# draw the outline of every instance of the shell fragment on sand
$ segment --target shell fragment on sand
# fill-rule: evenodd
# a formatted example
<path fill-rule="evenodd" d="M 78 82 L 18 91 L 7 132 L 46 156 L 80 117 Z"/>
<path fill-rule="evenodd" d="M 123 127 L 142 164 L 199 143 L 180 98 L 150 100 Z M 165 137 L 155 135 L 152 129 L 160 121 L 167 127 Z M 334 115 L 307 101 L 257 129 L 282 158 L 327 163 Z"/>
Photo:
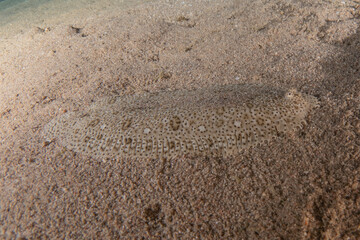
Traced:
<path fill-rule="evenodd" d="M 55 118 L 44 127 L 44 135 L 48 141 L 55 139 L 62 145 L 75 151 L 97 158 L 142 157 L 146 158 L 172 157 L 184 154 L 202 155 L 206 154 L 219 153 L 226 156 L 234 155 L 240 150 L 268 141 L 280 135 L 288 133 L 300 127 L 309 111 L 318 105 L 317 98 L 293 90 L 285 91 L 273 89 L 269 87 L 256 85 L 230 85 L 226 86 L 218 86 L 195 90 L 188 90 L 168 91 L 130 96 L 120 96 L 103 98 L 93 104 L 90 108 L 83 111 L 67 113 Z"/>

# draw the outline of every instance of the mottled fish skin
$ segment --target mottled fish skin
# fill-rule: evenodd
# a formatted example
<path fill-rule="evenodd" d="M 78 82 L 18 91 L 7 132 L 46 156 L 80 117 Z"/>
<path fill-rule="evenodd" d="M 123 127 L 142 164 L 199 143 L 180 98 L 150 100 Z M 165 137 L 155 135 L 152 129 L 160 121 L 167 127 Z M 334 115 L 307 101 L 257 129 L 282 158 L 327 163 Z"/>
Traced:
<path fill-rule="evenodd" d="M 225 85 L 193 90 L 169 91 L 130 96 L 120 96 L 103 98 L 96 102 L 87 110 L 67 113 L 52 120 L 44 129 L 44 135 L 49 142 L 55 139 L 62 145 L 72 150 L 95 158 L 106 159 L 115 159 L 123 157 L 140 157 L 145 158 L 174 157 L 185 154 L 197 155 L 220 154 L 224 156 L 230 156 L 235 155 L 241 150 L 269 141 L 274 138 L 291 132 L 301 127 L 308 112 L 319 104 L 315 97 L 300 93 L 293 89 L 287 91 L 277 90 L 266 86 L 254 85 Z"/>

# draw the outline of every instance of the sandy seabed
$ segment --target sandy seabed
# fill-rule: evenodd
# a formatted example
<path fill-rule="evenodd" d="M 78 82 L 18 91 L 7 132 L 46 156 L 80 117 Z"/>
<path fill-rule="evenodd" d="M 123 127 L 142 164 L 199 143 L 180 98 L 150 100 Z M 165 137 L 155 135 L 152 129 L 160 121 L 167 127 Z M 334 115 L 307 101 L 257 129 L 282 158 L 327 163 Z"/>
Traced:
<path fill-rule="evenodd" d="M 19 34 L 2 39 L 0 48 L 0 238 L 47 239 L 244 239 L 360 239 L 360 3 L 356 1 L 254 1 L 166 1 L 162 0 L 122 10 L 116 9 L 104 11 L 94 17 L 68 19 L 63 23 L 45 22 Z M 165 161 L 157 159 L 122 159 L 114 161 L 101 161 L 72 152 L 58 145 L 56 141 L 49 143 L 45 142 L 42 133 L 43 126 L 56 116 L 68 111 L 82 110 L 101 97 L 167 90 L 200 88 L 212 85 L 243 83 L 263 84 L 282 89 L 294 88 L 318 98 L 320 106 L 307 117 L 307 125 L 293 135 L 273 141 L 268 144 L 251 148 L 234 157 L 181 157 Z"/>

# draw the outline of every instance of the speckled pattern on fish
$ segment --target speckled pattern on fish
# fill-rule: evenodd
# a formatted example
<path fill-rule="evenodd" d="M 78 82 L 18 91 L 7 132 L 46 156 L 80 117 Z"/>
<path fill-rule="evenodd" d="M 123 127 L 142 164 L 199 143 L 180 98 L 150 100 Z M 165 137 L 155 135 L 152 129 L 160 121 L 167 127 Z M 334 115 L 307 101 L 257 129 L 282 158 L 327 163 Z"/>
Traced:
<path fill-rule="evenodd" d="M 47 141 L 57 139 L 61 145 L 78 152 L 97 158 L 104 159 L 124 157 L 142 157 L 146 158 L 173 157 L 184 154 L 196 155 L 219 154 L 226 156 L 235 155 L 242 149 L 269 141 L 274 138 L 288 133 L 295 130 L 305 122 L 305 117 L 311 109 L 318 105 L 317 99 L 312 96 L 300 93 L 293 89 L 286 91 L 278 90 L 268 86 L 250 85 L 236 85 L 218 86 L 194 90 L 188 90 L 168 91 L 129 96 L 106 97 L 96 102 L 87 110 L 67 113 L 54 119 L 45 127 L 44 131 Z"/>

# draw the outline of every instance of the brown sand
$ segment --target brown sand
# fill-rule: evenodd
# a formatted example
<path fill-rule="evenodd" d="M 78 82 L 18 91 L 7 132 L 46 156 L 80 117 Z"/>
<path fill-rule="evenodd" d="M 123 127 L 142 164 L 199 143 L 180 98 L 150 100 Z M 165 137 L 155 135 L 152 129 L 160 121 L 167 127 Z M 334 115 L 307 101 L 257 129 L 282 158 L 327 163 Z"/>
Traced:
<path fill-rule="evenodd" d="M 125 10 L 110 12 L 100 17 L 76 20 L 71 24 L 57 24 L 36 28 L 2 41 L 0 49 L 0 238 L 57 239 L 114 239 L 118 238 L 185 239 L 360 239 L 360 3 L 356 1 L 284 1 L 193 1 L 162 1 Z M 83 110 L 100 97 L 162 90 L 199 88 L 211 85 L 249 83 L 265 84 L 285 89 L 293 87 L 304 93 L 317 96 L 321 106 L 308 116 L 306 127 L 289 137 L 244 151 L 236 157 L 222 158 L 209 157 L 141 160 L 129 158 L 118 161 L 100 161 L 77 154 L 54 143 L 46 144 L 42 136 L 43 126 L 56 116 L 67 111 Z"/>

